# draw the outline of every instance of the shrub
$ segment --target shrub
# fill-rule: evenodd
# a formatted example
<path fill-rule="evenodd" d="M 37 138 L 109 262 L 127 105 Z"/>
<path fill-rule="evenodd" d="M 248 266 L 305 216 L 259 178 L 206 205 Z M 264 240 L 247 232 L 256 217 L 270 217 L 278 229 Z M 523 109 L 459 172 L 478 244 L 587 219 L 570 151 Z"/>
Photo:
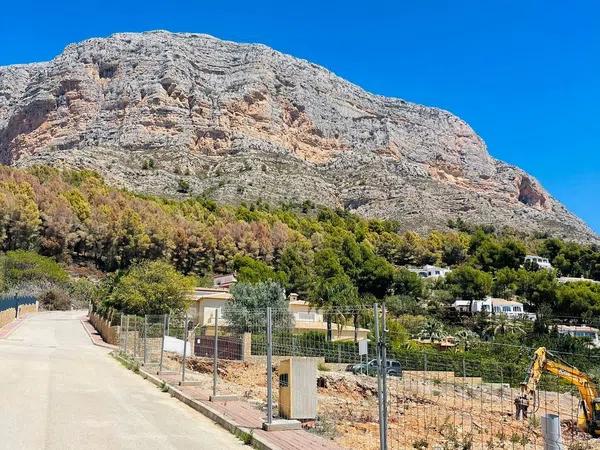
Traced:
<path fill-rule="evenodd" d="M 57 262 L 50 258 L 42 256 L 30 251 L 18 250 L 7 252 L 4 256 L 0 257 L 0 265 L 4 270 L 4 287 L 8 288 L 25 283 L 43 282 L 58 284 L 64 284 L 68 279 L 68 274 Z"/>
<path fill-rule="evenodd" d="M 44 292 L 39 299 L 40 305 L 42 309 L 47 310 L 56 310 L 63 311 L 71 309 L 71 302 L 68 295 L 62 290 L 58 289 L 54 289 Z"/>

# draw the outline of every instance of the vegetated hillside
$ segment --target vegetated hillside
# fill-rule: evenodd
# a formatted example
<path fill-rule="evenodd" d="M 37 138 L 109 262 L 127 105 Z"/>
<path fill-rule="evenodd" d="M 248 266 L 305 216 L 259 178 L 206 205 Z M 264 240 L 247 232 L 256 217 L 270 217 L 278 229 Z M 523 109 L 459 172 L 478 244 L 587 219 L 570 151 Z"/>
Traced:
<path fill-rule="evenodd" d="M 405 230 L 425 231 L 445 227 L 449 218 L 461 217 L 470 222 L 547 232 L 569 239 L 598 242 L 598 238 L 586 225 L 550 196 L 535 179 L 521 170 L 490 157 L 483 142 L 468 125 L 450 113 L 400 100 L 372 95 L 316 65 L 277 52 L 262 45 L 245 45 L 222 41 L 206 35 L 162 33 L 121 34 L 71 45 L 51 62 L 0 68 L 0 162 L 21 166 L 44 164 L 93 169 L 104 175 L 109 183 L 146 193 L 174 195 L 192 193 L 231 203 L 261 199 L 271 202 L 309 200 L 332 207 L 348 209 L 365 216 L 397 219 Z"/>
<path fill-rule="evenodd" d="M 454 230 L 421 236 L 413 232 L 398 233 L 398 224 L 392 221 L 361 218 L 346 211 L 317 207 L 309 203 L 273 207 L 264 203 L 236 206 L 219 206 L 213 201 L 200 198 L 177 200 L 139 195 L 109 187 L 93 172 L 37 167 L 26 170 L 0 167 L 0 250 L 30 249 L 65 262 L 91 263 L 106 271 L 125 269 L 142 260 L 168 260 L 180 272 L 202 276 L 236 270 L 241 281 L 251 282 L 275 280 L 313 302 L 336 305 L 363 304 L 395 294 L 388 302 L 397 312 L 438 304 L 443 312 L 454 298 L 480 298 L 489 294 L 508 298 L 514 295 L 522 297 L 532 311 L 546 304 L 556 313 L 572 315 L 600 313 L 600 286 L 583 283 L 559 286 L 554 272 L 526 270 L 520 267 L 527 252 L 538 253 L 549 258 L 562 274 L 576 277 L 583 276 L 600 280 L 600 252 L 596 246 L 567 243 L 555 238 L 535 237 L 509 230 L 494 230 L 469 226 L 460 220 L 453 221 Z M 445 284 L 424 285 L 417 275 L 401 267 L 433 263 L 453 266 L 454 271 Z"/>

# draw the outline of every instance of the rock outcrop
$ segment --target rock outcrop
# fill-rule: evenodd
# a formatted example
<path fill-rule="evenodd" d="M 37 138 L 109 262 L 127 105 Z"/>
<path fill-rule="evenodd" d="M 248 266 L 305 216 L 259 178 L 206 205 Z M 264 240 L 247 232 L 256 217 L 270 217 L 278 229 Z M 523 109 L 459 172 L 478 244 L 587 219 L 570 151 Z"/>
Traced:
<path fill-rule="evenodd" d="M 82 167 L 97 170 L 114 184 L 143 192 L 177 196 L 185 179 L 191 193 L 229 202 L 262 198 L 267 201 L 309 201 L 348 209 L 365 216 L 398 219 L 406 229 L 426 230 L 445 226 L 449 218 L 461 217 L 468 221 L 545 232 L 577 240 L 596 241 L 598 236 L 546 192 L 534 178 L 517 168 L 492 158 L 481 140 L 465 122 L 446 111 L 370 94 L 317 65 L 276 52 L 268 47 L 227 42 L 205 35 L 159 32 L 121 34 L 68 46 L 63 53 L 48 63 L 0 67 L 0 163 L 22 166 L 41 164 Z"/>

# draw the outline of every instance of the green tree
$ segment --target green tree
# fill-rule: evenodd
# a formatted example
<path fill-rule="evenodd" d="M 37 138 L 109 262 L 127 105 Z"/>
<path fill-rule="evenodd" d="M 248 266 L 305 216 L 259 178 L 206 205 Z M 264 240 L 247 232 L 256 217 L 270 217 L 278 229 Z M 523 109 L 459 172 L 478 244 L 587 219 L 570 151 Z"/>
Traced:
<path fill-rule="evenodd" d="M 367 293 L 372 294 L 376 299 L 381 299 L 389 293 L 393 285 L 395 276 L 395 271 L 393 266 L 383 258 L 372 254 L 367 259 L 363 261 L 358 277 L 358 287 L 359 293 L 365 294 Z"/>
<path fill-rule="evenodd" d="M 231 289 L 233 299 L 225 305 L 223 313 L 224 319 L 228 322 L 231 329 L 238 333 L 263 331 L 265 330 L 267 306 L 272 308 L 272 319 L 274 332 L 290 331 L 293 326 L 293 318 L 288 309 L 288 304 L 283 287 L 278 283 L 271 281 L 266 281 L 252 284 L 241 282 L 236 283 Z"/>
<path fill-rule="evenodd" d="M 531 272 L 523 269 L 518 270 L 519 277 L 517 294 L 527 299 L 528 302 L 536 308 L 543 304 L 547 304 L 554 305 L 556 298 L 556 291 L 558 287 L 555 272 L 546 270 L 540 270 Z"/>
<path fill-rule="evenodd" d="M 492 281 L 492 276 L 488 273 L 479 270 L 467 265 L 463 265 L 455 269 L 447 275 L 445 281 L 446 285 L 454 296 L 466 300 L 478 300 L 484 298 L 491 293 Z"/>
<path fill-rule="evenodd" d="M 283 274 L 274 270 L 265 263 L 261 261 L 248 256 L 243 256 L 237 255 L 233 261 L 233 268 L 237 275 L 238 281 L 245 283 L 255 283 L 267 281 L 275 281 L 280 282 L 285 278 Z"/>
<path fill-rule="evenodd" d="M 423 295 L 424 284 L 422 278 L 417 274 L 406 269 L 399 269 L 393 273 L 393 281 L 392 288 L 395 295 L 406 296 L 416 299 L 420 299 Z"/>
<path fill-rule="evenodd" d="M 358 291 L 350 278 L 345 272 L 336 254 L 332 249 L 323 249 L 315 255 L 315 267 L 316 279 L 310 294 L 311 303 L 319 308 L 325 316 L 327 324 L 327 339 L 332 341 L 332 323 L 335 318 L 341 326 L 345 320 L 343 306 L 356 305 L 358 296 Z"/>
<path fill-rule="evenodd" d="M 285 248 L 280 258 L 278 267 L 285 275 L 285 286 L 288 291 L 297 293 L 302 298 L 307 298 L 309 294 L 314 277 L 312 269 L 312 251 L 306 248 L 302 248 L 296 243 Z"/>
<path fill-rule="evenodd" d="M 446 335 L 444 327 L 442 323 L 435 319 L 430 318 L 422 327 L 418 334 L 419 339 L 429 341 L 430 343 L 437 342 L 441 341 Z"/>
<path fill-rule="evenodd" d="M 525 330 L 522 323 L 519 321 L 508 318 L 505 314 L 499 314 L 492 319 L 489 323 L 485 331 L 487 335 L 494 336 L 501 334 L 525 334 Z"/>
<path fill-rule="evenodd" d="M 457 332 L 454 335 L 455 340 L 458 348 L 462 349 L 464 351 L 469 351 L 472 345 L 479 340 L 479 336 L 474 332 L 470 330 L 466 329 L 462 329 Z"/>
<path fill-rule="evenodd" d="M 517 291 L 521 277 L 519 272 L 511 268 L 506 267 L 497 271 L 494 278 L 492 291 L 494 296 L 501 298 L 508 299 L 514 295 Z"/>
<path fill-rule="evenodd" d="M 144 261 L 134 265 L 122 276 L 118 280 L 106 304 L 128 314 L 143 315 L 154 315 L 181 312 L 185 310 L 190 300 L 190 293 L 195 285 L 195 278 L 179 274 L 172 265 L 165 261 Z"/>

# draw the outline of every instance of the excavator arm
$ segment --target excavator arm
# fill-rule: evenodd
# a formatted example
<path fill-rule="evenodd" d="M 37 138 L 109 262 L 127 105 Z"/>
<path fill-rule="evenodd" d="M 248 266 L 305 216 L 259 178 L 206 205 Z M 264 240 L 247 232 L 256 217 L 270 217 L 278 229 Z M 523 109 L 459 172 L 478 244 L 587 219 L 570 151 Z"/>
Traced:
<path fill-rule="evenodd" d="M 543 347 L 539 347 L 534 354 L 529 370 L 527 379 L 522 384 L 522 397 L 525 399 L 533 398 L 535 404 L 536 395 L 541 377 L 544 372 L 553 374 L 577 387 L 581 398 L 583 413 L 579 424 L 595 434 L 595 426 L 592 426 L 597 412 L 594 408 L 598 408 L 599 404 L 597 399 L 598 395 L 598 390 L 593 381 L 588 375 L 571 365 L 563 361 Z"/>

